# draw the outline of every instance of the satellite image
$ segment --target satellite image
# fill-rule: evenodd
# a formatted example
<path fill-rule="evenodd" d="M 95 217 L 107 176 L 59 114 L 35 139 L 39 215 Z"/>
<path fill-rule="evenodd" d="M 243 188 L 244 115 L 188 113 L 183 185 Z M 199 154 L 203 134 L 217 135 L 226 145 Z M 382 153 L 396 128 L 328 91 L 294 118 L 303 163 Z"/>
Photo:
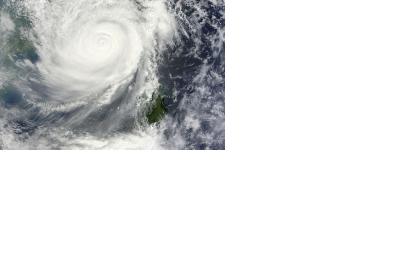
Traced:
<path fill-rule="evenodd" d="M 157 149 L 180 150 L 225 150 L 225 7 L 224 0 L 0 0 L 0 150 L 62 150 L 85 149 Z"/>

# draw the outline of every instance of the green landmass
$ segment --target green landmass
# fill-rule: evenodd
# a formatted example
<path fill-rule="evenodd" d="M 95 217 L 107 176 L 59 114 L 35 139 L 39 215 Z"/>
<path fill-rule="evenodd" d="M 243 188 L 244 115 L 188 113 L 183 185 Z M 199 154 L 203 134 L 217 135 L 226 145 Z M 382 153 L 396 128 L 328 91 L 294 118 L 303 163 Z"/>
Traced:
<path fill-rule="evenodd" d="M 17 59 L 27 59 L 34 63 L 38 61 L 39 57 L 36 51 L 34 44 L 28 39 L 27 35 L 32 27 L 32 23 L 28 17 L 24 15 L 17 15 L 11 10 L 6 9 L 5 11 L 9 14 L 15 26 L 15 29 L 13 33 L 7 36 L 6 42 L 3 46 L 5 46 L 4 53 L 13 57 Z"/>
<path fill-rule="evenodd" d="M 16 57 L 18 59 L 29 59 L 32 63 L 36 62 L 39 58 L 35 48 L 32 42 L 19 34 L 15 34 L 9 38 L 7 45 L 7 50 L 8 48 L 9 53 Z"/>
<path fill-rule="evenodd" d="M 160 95 L 158 95 L 155 99 L 150 109 L 147 114 L 148 123 L 151 124 L 157 123 L 158 122 L 163 119 L 163 118 L 166 114 L 166 109 L 164 101 L 164 97 Z"/>

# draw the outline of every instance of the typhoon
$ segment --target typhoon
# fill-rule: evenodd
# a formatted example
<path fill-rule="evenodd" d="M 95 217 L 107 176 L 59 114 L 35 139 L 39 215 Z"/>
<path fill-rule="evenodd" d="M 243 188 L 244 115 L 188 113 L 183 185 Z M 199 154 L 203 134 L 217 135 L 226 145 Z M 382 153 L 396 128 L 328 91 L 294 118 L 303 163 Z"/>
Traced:
<path fill-rule="evenodd" d="M 224 0 L 0 0 L 0 149 L 225 149 L 225 9 Z"/>

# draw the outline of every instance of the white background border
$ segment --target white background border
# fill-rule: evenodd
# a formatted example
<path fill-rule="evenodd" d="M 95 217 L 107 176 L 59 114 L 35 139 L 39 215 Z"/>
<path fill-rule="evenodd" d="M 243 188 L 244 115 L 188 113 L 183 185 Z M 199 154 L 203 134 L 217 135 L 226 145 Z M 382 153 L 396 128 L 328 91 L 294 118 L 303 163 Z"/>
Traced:
<path fill-rule="evenodd" d="M 0 223 L 0 279 L 299 279 L 409 279 L 410 273 L 408 268 L 410 247 L 409 240 L 409 76 L 410 72 L 409 5 L 407 1 L 227 1 L 227 79 L 226 83 L 227 113 L 227 151 L 223 152 L 1 152 Z"/>

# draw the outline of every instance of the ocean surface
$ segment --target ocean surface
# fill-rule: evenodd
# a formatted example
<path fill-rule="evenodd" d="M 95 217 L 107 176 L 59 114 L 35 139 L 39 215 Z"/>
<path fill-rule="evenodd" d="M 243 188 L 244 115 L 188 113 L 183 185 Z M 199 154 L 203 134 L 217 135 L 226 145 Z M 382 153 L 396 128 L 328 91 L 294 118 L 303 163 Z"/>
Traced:
<path fill-rule="evenodd" d="M 225 1 L 124 0 L 0 0 L 0 149 L 225 149 Z"/>

